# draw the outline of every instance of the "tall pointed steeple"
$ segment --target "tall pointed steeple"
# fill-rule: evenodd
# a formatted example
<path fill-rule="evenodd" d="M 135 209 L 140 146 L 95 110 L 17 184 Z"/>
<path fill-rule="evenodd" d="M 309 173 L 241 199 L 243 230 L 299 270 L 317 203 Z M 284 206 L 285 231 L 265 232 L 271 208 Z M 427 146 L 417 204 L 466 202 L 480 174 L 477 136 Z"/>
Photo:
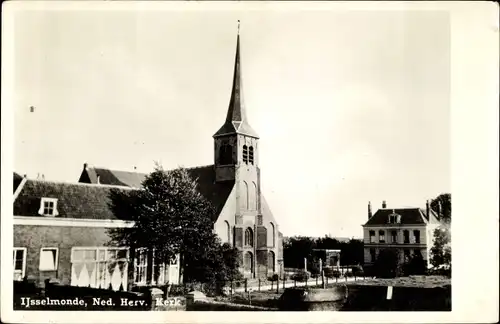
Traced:
<path fill-rule="evenodd" d="M 213 137 L 217 137 L 225 135 L 237 134 L 241 134 L 253 137 L 258 138 L 257 133 L 252 129 L 247 120 L 246 111 L 243 99 L 243 95 L 240 58 L 240 39 L 239 26 L 240 22 L 238 19 L 238 29 L 236 49 L 233 79 L 232 90 L 226 120 L 222 127 L 215 133 Z"/>

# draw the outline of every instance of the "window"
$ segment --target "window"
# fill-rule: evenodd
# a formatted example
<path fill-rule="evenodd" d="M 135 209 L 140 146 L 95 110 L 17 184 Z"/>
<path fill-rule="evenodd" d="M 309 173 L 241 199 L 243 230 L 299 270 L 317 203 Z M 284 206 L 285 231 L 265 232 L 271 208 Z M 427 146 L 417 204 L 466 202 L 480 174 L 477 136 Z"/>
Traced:
<path fill-rule="evenodd" d="M 41 248 L 40 257 L 39 270 L 42 271 L 53 271 L 57 270 L 58 260 L 58 248 Z"/>
<path fill-rule="evenodd" d="M 408 230 L 404 230 L 404 243 L 407 243 L 405 244 L 409 243 L 409 232 Z"/>
<path fill-rule="evenodd" d="M 392 214 L 389 215 L 389 223 L 391 224 L 395 224 L 400 223 L 401 215 L 395 213 L 394 209 L 392 213 Z"/>
<path fill-rule="evenodd" d="M 379 233 L 379 243 L 385 243 L 385 232 L 382 230 L 380 230 Z"/>
<path fill-rule="evenodd" d="M 247 228 L 245 231 L 244 242 L 245 242 L 245 246 L 248 246 L 252 247 L 253 245 L 253 232 L 251 228 Z"/>
<path fill-rule="evenodd" d="M 246 252 L 245 254 L 244 263 L 243 261 L 244 270 L 249 272 L 253 273 L 253 254 L 250 252 Z"/>
<path fill-rule="evenodd" d="M 22 281 L 25 275 L 26 257 L 26 248 L 14 248 L 13 251 L 13 260 L 14 276 L 14 280 L 17 281 Z"/>
<path fill-rule="evenodd" d="M 269 237 L 268 242 L 270 243 L 268 243 L 271 247 L 275 247 L 275 227 L 273 223 L 271 221 L 270 223 L 270 227 L 268 233 Z"/>
<path fill-rule="evenodd" d="M 253 166 L 254 162 L 254 151 L 252 146 L 250 146 L 249 149 L 249 160 L 250 164 L 252 164 Z"/>
<path fill-rule="evenodd" d="M 420 231 L 418 230 L 414 230 L 413 233 L 414 233 L 415 243 L 419 244 L 420 242 Z"/>
<path fill-rule="evenodd" d="M 248 164 L 249 158 L 248 153 L 248 149 L 247 145 L 244 145 L 243 148 L 243 162 L 246 164 Z"/>
<path fill-rule="evenodd" d="M 397 243 L 397 231 L 393 230 L 392 232 L 391 230 L 391 243 Z"/>
<path fill-rule="evenodd" d="M 140 249 L 136 249 L 135 253 L 134 264 L 134 282 L 137 284 L 146 284 L 147 280 L 147 275 L 146 277 L 148 264 L 147 261 L 147 249 L 143 248 L 138 248 Z"/>
<path fill-rule="evenodd" d="M 249 208 L 249 190 L 247 182 L 243 181 L 243 189 L 242 198 L 244 199 L 244 203 L 243 205 L 246 210 L 250 209 Z"/>
<path fill-rule="evenodd" d="M 371 248 L 373 249 L 370 249 L 370 254 L 371 262 L 375 262 L 376 260 L 376 253 L 375 249 Z"/>
<path fill-rule="evenodd" d="M 71 257 L 71 285 L 98 288 L 111 289 L 117 291 L 121 289 L 127 290 L 128 256 L 128 248 L 112 247 L 73 247 Z"/>
<path fill-rule="evenodd" d="M 371 243 L 376 243 L 375 231 L 371 230 L 370 232 L 369 230 L 370 242 Z"/>
<path fill-rule="evenodd" d="M 225 221 L 224 223 L 226 228 L 226 242 L 230 244 L 231 240 L 231 228 L 229 222 Z"/>
<path fill-rule="evenodd" d="M 253 186 L 253 194 L 254 192 L 252 206 L 255 210 L 258 210 L 258 191 L 257 186 L 255 182 L 252 182 Z"/>
<path fill-rule="evenodd" d="M 57 199 L 53 198 L 45 198 L 45 197 L 41 199 L 41 203 L 40 208 L 38 212 L 40 215 L 47 216 L 56 216 L 58 215 L 57 206 Z"/>

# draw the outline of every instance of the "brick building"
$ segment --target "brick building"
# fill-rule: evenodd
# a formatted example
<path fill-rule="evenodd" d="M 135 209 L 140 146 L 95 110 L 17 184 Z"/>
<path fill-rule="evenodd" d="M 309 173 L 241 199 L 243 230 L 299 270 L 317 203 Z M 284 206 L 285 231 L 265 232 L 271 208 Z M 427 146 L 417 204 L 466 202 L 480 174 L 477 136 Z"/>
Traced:
<path fill-rule="evenodd" d="M 430 208 L 428 202 L 425 210 L 418 208 L 387 208 L 386 202 L 384 201 L 381 209 L 378 209 L 376 213 L 372 215 L 371 204 L 368 204 L 368 221 L 363 225 L 364 257 L 364 264 L 369 266 L 374 263 L 381 249 L 393 249 L 397 251 L 401 263 L 403 263 L 415 254 L 420 254 L 429 266 L 429 256 L 433 243 L 433 231 L 441 224 L 439 220 L 439 215 Z"/>
<path fill-rule="evenodd" d="M 14 175 L 14 280 L 21 280 L 26 277 L 42 285 L 46 279 L 58 279 L 62 284 L 119 290 L 149 284 L 179 283 L 180 277 L 178 260 L 174 260 L 171 265 L 155 264 L 152 258 L 142 249 L 132 251 L 127 247 L 113 246 L 109 230 L 134 226 L 133 222 L 117 219 L 110 207 L 110 193 L 114 191 L 132 190 L 124 186 L 117 186 L 54 182 L 42 180 L 20 179 Z"/>

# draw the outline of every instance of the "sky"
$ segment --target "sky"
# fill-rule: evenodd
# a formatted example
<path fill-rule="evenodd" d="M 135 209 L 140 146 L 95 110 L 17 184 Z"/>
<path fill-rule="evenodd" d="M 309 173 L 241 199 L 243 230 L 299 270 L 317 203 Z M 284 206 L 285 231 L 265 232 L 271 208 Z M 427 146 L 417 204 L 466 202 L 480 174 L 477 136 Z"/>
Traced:
<path fill-rule="evenodd" d="M 375 212 L 386 199 L 388 208 L 424 207 L 425 201 L 450 190 L 450 21 L 446 11 L 332 11 L 264 10 L 242 11 L 227 10 L 195 11 L 66 11 L 32 10 L 15 13 L 14 110 L 14 170 L 33 178 L 43 173 L 46 180 L 77 182 L 85 162 L 110 169 L 151 172 L 157 160 L 165 169 L 213 164 L 213 135 L 224 122 L 230 97 L 236 40 L 237 20 L 241 20 L 241 58 L 244 96 L 249 122 L 259 135 L 261 182 L 262 190 L 284 235 L 362 237 L 362 225 L 367 219 L 367 204 L 370 200 Z"/>

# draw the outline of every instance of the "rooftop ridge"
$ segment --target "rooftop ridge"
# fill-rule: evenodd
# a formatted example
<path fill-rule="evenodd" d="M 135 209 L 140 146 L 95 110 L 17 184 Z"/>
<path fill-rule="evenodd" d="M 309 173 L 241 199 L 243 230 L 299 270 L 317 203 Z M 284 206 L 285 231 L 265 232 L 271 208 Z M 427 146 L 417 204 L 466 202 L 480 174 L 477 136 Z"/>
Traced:
<path fill-rule="evenodd" d="M 141 188 L 137 188 L 128 186 L 113 185 L 107 184 L 95 184 L 91 183 L 73 182 L 61 181 L 49 180 L 35 179 L 31 179 L 27 178 L 28 181 L 43 183 L 59 184 L 66 185 L 84 186 L 97 187 L 104 187 L 115 188 L 131 190 L 135 189 L 139 189 Z"/>

